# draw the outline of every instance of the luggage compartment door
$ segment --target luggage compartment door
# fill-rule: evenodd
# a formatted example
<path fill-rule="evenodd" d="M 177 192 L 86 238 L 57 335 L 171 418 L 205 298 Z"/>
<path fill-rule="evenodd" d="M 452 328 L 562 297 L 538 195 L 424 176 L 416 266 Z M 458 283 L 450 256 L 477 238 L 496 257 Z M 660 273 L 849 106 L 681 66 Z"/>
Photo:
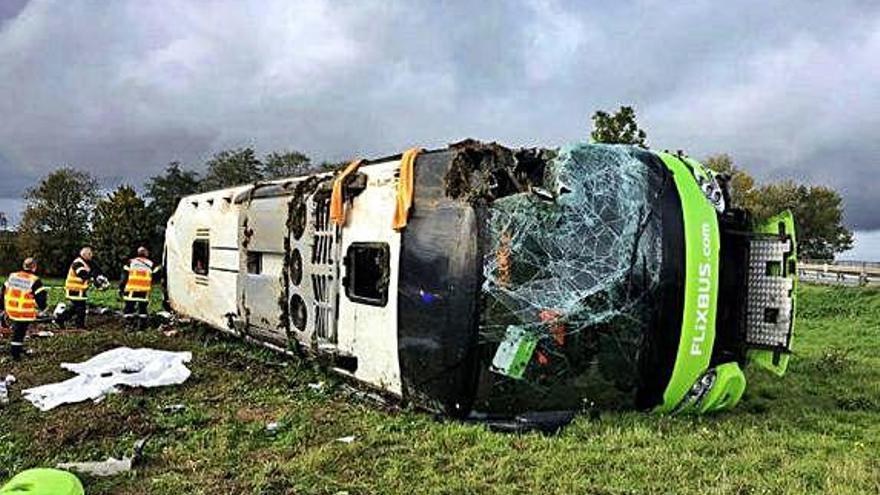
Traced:
<path fill-rule="evenodd" d="M 288 342 L 288 321 L 285 310 L 288 281 L 285 268 L 286 262 L 285 242 L 287 233 L 286 220 L 290 198 L 284 197 L 254 199 L 247 205 L 241 218 L 240 231 L 240 279 L 239 310 L 246 323 L 246 333 L 260 340 L 283 346 Z"/>

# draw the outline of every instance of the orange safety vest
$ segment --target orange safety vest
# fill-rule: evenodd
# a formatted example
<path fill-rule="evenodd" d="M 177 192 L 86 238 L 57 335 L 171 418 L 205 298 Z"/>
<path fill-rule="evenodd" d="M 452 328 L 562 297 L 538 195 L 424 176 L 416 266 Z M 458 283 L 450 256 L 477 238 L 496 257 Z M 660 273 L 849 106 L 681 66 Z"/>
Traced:
<path fill-rule="evenodd" d="M 87 296 L 86 292 L 89 287 L 89 281 L 81 278 L 77 275 L 73 268 L 77 261 L 82 261 L 88 268 L 88 264 L 81 258 L 77 258 L 70 266 L 65 284 L 66 297 L 70 300 L 86 300 Z"/>
<path fill-rule="evenodd" d="M 4 300 L 5 311 L 9 318 L 14 321 L 25 322 L 36 321 L 38 313 L 33 286 L 37 282 L 38 277 L 31 273 L 22 271 L 11 274 L 5 283 Z"/>
<path fill-rule="evenodd" d="M 125 269 L 128 271 L 128 278 L 124 290 L 124 300 L 129 301 L 148 301 L 152 283 L 152 277 L 154 268 L 151 260 L 144 258 L 132 258 Z"/>

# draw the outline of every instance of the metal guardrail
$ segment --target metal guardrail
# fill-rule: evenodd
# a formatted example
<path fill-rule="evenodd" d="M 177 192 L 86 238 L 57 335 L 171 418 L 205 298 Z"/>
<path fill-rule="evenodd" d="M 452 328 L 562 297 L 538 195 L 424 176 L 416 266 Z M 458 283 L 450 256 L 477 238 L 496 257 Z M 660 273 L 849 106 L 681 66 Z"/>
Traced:
<path fill-rule="evenodd" d="M 830 262 L 815 260 L 801 260 L 798 264 L 798 273 L 799 279 L 805 282 L 850 286 L 880 286 L 880 262 L 846 261 L 838 261 Z"/>
<path fill-rule="evenodd" d="M 836 260 L 832 261 L 826 260 L 798 259 L 799 263 L 810 265 L 817 265 L 821 266 L 825 265 L 841 267 L 862 267 L 872 269 L 880 269 L 880 261 L 869 261 L 847 260 Z"/>

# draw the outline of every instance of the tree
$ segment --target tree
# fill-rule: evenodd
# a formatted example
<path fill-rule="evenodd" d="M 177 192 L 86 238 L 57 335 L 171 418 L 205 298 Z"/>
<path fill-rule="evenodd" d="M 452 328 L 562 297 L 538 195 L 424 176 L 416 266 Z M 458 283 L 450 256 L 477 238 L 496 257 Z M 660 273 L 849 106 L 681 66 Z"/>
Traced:
<path fill-rule="evenodd" d="M 339 170 L 343 170 L 350 162 L 350 160 L 346 160 L 337 162 L 326 161 L 322 161 L 320 165 L 316 168 L 316 172 L 331 172 Z"/>
<path fill-rule="evenodd" d="M 729 155 L 725 154 L 719 154 L 710 156 L 703 161 L 704 165 L 716 172 L 729 177 L 728 184 L 732 204 L 736 207 L 752 209 L 754 202 L 754 194 L 755 181 L 753 177 L 744 170 L 736 166 Z"/>
<path fill-rule="evenodd" d="M 843 200 L 837 192 L 824 186 L 811 186 L 799 185 L 792 181 L 785 181 L 760 187 L 754 191 L 754 199 L 751 208 L 756 218 L 760 220 L 768 218 L 782 210 L 789 209 L 793 212 L 796 223 L 799 257 L 810 259 L 832 259 L 834 255 L 851 248 L 853 244 L 853 233 L 843 225 Z"/>
<path fill-rule="evenodd" d="M 843 224 L 843 200 L 837 192 L 824 186 L 808 186 L 789 181 L 768 184 L 757 187 L 754 178 L 744 170 L 736 166 L 728 154 L 716 154 L 705 159 L 704 164 L 715 171 L 730 176 L 729 189 L 733 206 L 748 209 L 752 214 L 755 221 L 761 222 L 786 209 L 791 210 L 795 218 L 799 257 L 814 259 L 831 259 L 836 254 L 851 248 L 853 241 L 852 233 Z"/>
<path fill-rule="evenodd" d="M 89 173 L 71 168 L 61 168 L 43 178 L 39 184 L 25 193 L 26 207 L 18 228 L 18 246 L 20 255 L 37 257 L 47 275 L 60 275 L 65 272 L 71 259 L 87 241 L 91 217 L 97 196 L 98 183 Z"/>
<path fill-rule="evenodd" d="M 647 149 L 646 132 L 638 127 L 634 109 L 629 106 L 621 106 L 617 112 L 610 114 L 604 111 L 597 111 L 592 115 L 593 128 L 591 135 L 593 141 L 598 143 L 617 144 L 633 144 Z"/>
<path fill-rule="evenodd" d="M 223 151 L 216 154 L 206 163 L 207 171 L 202 183 L 202 190 L 205 191 L 252 183 L 263 179 L 262 166 L 253 149 L 249 147 Z"/>
<path fill-rule="evenodd" d="M 19 256 L 15 241 L 16 237 L 15 231 L 7 230 L 8 222 L 4 212 L 0 212 L 0 276 L 4 276 L 7 274 L 20 268 L 21 260 Z"/>
<path fill-rule="evenodd" d="M 311 173 L 312 169 L 311 159 L 303 153 L 296 151 L 287 151 L 285 152 L 274 152 L 266 156 L 263 162 L 263 175 L 265 179 L 271 179 L 302 176 Z"/>
<path fill-rule="evenodd" d="M 93 247 L 104 263 L 103 268 L 107 276 L 114 279 L 121 275 L 121 269 L 125 262 L 135 255 L 138 246 L 147 246 L 152 235 L 150 230 L 151 224 L 144 201 L 131 186 L 123 185 L 97 202 L 94 214 L 92 241 Z"/>
<path fill-rule="evenodd" d="M 151 251 L 156 257 L 161 253 L 164 243 L 166 225 L 181 199 L 186 196 L 198 192 L 199 188 L 198 174 L 192 171 L 182 170 L 179 162 L 170 162 L 162 174 L 151 177 L 145 185 L 145 195 L 149 200 L 147 207 L 150 224 L 149 231 L 151 235 Z"/>

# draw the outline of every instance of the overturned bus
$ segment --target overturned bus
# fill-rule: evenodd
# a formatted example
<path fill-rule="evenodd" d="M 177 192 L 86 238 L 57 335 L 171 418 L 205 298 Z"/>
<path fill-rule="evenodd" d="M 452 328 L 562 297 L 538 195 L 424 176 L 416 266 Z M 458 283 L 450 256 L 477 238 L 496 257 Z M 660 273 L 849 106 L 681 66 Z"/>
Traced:
<path fill-rule="evenodd" d="M 513 414 L 529 411 L 577 411 L 588 407 L 705 413 L 733 407 L 744 394 L 746 364 L 781 375 L 786 371 L 792 343 L 795 304 L 796 254 L 794 223 L 788 211 L 761 223 L 730 203 L 724 179 L 688 157 L 621 145 L 577 144 L 557 149 L 514 149 L 469 140 L 437 151 L 410 150 L 401 155 L 352 163 L 345 170 L 229 188 L 183 198 L 168 224 L 166 240 L 167 291 L 173 310 L 225 331 L 281 351 L 317 357 L 336 371 L 409 404 L 450 415 Z"/>

